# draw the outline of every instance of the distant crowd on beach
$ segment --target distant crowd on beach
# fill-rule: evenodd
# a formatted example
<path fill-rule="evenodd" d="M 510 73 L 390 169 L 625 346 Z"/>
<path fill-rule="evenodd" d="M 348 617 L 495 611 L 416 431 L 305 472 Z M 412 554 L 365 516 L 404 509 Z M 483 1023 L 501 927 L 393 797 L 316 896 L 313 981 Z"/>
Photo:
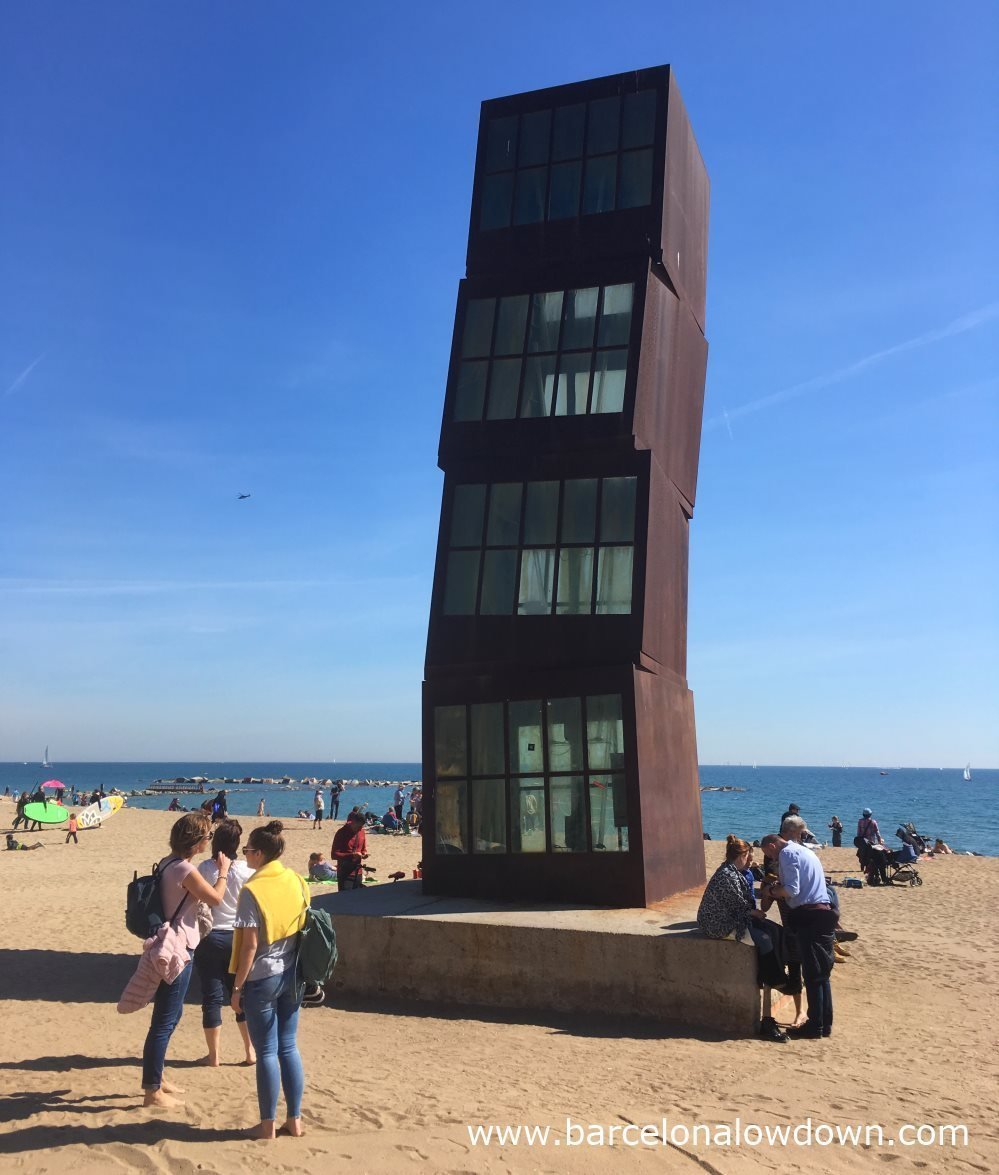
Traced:
<path fill-rule="evenodd" d="M 759 1033 L 767 1040 L 782 1043 L 795 1038 L 819 1038 L 832 1036 L 833 1004 L 830 978 L 835 964 L 849 958 L 849 948 L 842 944 L 857 938 L 857 933 L 842 926 L 839 895 L 828 880 L 816 851 L 825 847 L 808 827 L 797 803 L 790 803 L 780 820 L 777 831 L 751 843 L 730 833 L 726 840 L 725 859 L 708 881 L 696 918 L 701 931 L 710 938 L 750 939 L 756 948 L 759 982 L 764 991 L 764 1010 Z M 941 838 L 924 838 L 910 822 L 896 829 L 901 846 L 894 851 L 886 845 L 872 809 L 865 807 L 858 820 L 854 844 L 863 880 L 855 879 L 857 886 L 921 885 L 916 863 L 921 858 L 954 853 Z M 772 990 L 793 996 L 795 1018 L 785 1030 L 772 1015 Z M 843 823 L 836 814 L 828 823 L 834 848 L 842 847 Z M 780 923 L 766 916 L 775 905 L 780 916 Z M 802 987 L 807 998 L 807 1012 L 802 1012 Z"/>

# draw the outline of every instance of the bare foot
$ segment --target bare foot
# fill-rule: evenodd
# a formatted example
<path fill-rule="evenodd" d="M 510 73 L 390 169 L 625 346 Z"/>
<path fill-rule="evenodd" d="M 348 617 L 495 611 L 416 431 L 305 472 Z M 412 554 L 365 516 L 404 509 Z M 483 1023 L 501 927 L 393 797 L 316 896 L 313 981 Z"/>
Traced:
<path fill-rule="evenodd" d="M 246 1067 L 255 1066 L 256 1062 L 256 1057 L 255 1053 L 249 1053 L 241 1064 Z"/>
<path fill-rule="evenodd" d="M 197 1065 L 207 1067 L 219 1067 L 220 1063 L 219 1057 L 209 1055 L 200 1059 L 196 1063 Z"/>
<path fill-rule="evenodd" d="M 164 1093 L 174 1095 L 184 1093 L 184 1089 L 166 1080 L 162 1080 L 160 1090 Z"/>
<path fill-rule="evenodd" d="M 801 1015 L 799 1015 L 791 1026 L 795 1028 L 802 1027 L 807 1021 L 807 1014 L 803 1012 Z"/>
<path fill-rule="evenodd" d="M 283 1126 L 276 1132 L 280 1135 L 294 1137 L 303 1137 L 304 1135 L 300 1118 L 287 1118 Z"/>
<path fill-rule="evenodd" d="M 256 1140 L 274 1140 L 276 1136 L 275 1122 L 272 1120 L 266 1122 L 262 1122 L 247 1132 L 247 1137 Z"/>
<path fill-rule="evenodd" d="M 144 1094 L 144 1107 L 176 1107 L 184 1104 L 182 1100 L 176 1098 L 165 1092 L 162 1087 L 157 1090 L 147 1090 Z"/>

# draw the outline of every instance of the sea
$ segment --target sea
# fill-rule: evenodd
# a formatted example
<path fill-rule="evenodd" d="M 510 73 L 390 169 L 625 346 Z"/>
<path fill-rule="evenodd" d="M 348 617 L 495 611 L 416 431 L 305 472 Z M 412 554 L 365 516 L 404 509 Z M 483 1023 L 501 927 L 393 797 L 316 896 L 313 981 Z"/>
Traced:
<path fill-rule="evenodd" d="M 831 837 L 827 826 L 834 813 L 845 824 L 844 845 L 850 845 L 863 807 L 871 807 L 887 842 L 894 844 L 896 827 L 911 821 L 923 836 L 940 836 L 956 851 L 999 856 L 999 770 L 973 769 L 971 782 L 963 780 L 963 767 L 929 768 L 891 768 L 863 767 L 704 765 L 699 768 L 701 788 L 733 788 L 729 791 L 701 790 L 703 829 L 713 839 L 723 839 L 729 832 L 751 840 L 775 830 L 789 803 L 797 803 L 811 829 L 823 842 Z M 310 785 L 220 783 L 215 781 L 246 778 L 341 779 L 350 781 L 341 803 L 341 815 L 358 803 L 381 815 L 388 806 L 395 784 L 422 780 L 420 762 L 316 762 L 222 763 L 194 762 L 99 763 L 95 762 L 49 764 L 0 763 L 0 791 L 21 791 L 53 778 L 83 791 L 117 788 L 123 792 L 148 789 L 155 781 L 206 776 L 209 795 L 226 785 L 231 814 L 255 815 L 261 797 L 270 816 L 291 818 L 300 810 L 311 811 L 314 788 Z M 176 792 L 166 790 L 155 796 L 129 798 L 130 806 L 164 810 Z M 197 797 L 180 795 L 184 807 L 196 806 Z"/>

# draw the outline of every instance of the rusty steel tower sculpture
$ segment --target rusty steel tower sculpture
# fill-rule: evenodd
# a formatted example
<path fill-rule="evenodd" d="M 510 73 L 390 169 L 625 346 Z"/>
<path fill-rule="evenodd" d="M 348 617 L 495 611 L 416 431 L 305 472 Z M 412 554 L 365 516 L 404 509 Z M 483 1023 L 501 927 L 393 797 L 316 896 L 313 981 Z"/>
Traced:
<path fill-rule="evenodd" d="M 423 693 L 424 889 L 431 894 L 643 906 L 704 881 L 693 700 L 686 682 L 688 531 L 694 507 L 706 364 L 705 311 L 709 182 L 671 68 L 665 66 L 487 101 L 481 108 L 465 278 L 460 282 L 439 453 L 445 477 Z"/>

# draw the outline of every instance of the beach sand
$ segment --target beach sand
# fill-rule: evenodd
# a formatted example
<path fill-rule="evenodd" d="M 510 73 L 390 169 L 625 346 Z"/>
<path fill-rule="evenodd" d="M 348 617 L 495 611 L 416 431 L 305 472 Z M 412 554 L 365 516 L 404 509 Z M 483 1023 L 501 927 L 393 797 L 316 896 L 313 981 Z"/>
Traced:
<path fill-rule="evenodd" d="M 205 1050 L 195 982 L 168 1055 L 168 1076 L 186 1089 L 185 1106 L 170 1111 L 141 1108 L 139 1058 L 150 1012 L 119 1016 L 114 1007 L 141 945 L 124 930 L 125 883 L 164 853 L 172 815 L 127 809 L 71 846 L 57 829 L 24 838 L 48 846 L 34 853 L 0 853 L 3 912 L 0 941 L 0 1170 L 62 1171 L 233 1172 L 261 1163 L 278 1172 L 659 1171 L 694 1172 L 917 1170 L 997 1171 L 995 1023 L 999 858 L 946 857 L 920 864 L 922 888 L 842 890 L 843 922 L 861 932 L 850 960 L 834 972 L 835 1034 L 829 1040 L 768 1044 L 752 1039 L 725 1039 L 697 1029 L 617 1018 L 474 1011 L 463 1008 L 377 1002 L 302 1011 L 299 1038 L 307 1079 L 303 1139 L 254 1144 L 238 1134 L 257 1120 L 253 1070 L 238 1067 L 238 1036 L 230 1018 L 225 1021 L 221 1069 L 195 1067 Z M 884 1146 L 620 1146 L 567 1146 L 565 1119 L 608 1127 L 662 1122 L 725 1124 L 881 1124 Z M 547 1146 L 471 1146 L 466 1125 L 546 1124 L 554 1128 Z M 888 1139 L 904 1124 L 965 1124 L 969 1145 L 888 1146 Z M 371 859 L 382 879 L 399 867 L 410 874 L 420 855 L 419 839 L 370 837 Z M 291 828 L 286 863 L 303 870 L 310 850 L 329 851 L 334 825 L 315 832 L 304 820 Z M 852 848 L 821 853 L 831 879 L 858 874 Z M 722 845 L 709 841 L 704 847 L 709 873 L 721 858 Z M 1 802 L 0 828 L 10 828 L 14 805 Z M 264 821 L 244 818 L 244 830 Z"/>

